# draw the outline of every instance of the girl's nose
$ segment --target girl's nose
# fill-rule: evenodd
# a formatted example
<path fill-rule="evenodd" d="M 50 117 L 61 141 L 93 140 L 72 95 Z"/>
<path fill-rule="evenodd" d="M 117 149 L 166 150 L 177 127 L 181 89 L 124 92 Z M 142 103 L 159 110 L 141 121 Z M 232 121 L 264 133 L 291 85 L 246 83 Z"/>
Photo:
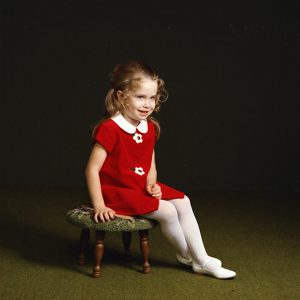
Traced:
<path fill-rule="evenodd" d="M 144 103 L 144 107 L 148 107 L 146 108 L 150 107 L 150 101 L 147 99 L 145 99 Z"/>

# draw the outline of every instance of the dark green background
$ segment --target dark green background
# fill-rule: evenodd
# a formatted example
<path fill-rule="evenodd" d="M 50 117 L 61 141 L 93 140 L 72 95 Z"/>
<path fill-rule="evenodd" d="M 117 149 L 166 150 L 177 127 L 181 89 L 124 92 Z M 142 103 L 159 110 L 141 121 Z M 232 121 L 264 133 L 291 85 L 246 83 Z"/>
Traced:
<path fill-rule="evenodd" d="M 195 4 L 154 1 L 62 1 L 58 2 L 48 1 L 4 1 L 2 13 L 2 42 L 3 56 L 1 69 L 3 86 L 2 94 L 1 181 L 2 186 L 32 186 L 81 187 L 85 185 L 84 170 L 91 148 L 88 129 L 102 116 L 104 96 L 108 88 L 108 74 L 115 64 L 133 59 L 143 60 L 157 69 L 166 82 L 170 96 L 157 117 L 161 122 L 162 136 L 157 146 L 159 180 L 186 191 L 211 190 L 228 190 L 299 191 L 299 144 L 298 135 L 299 93 L 297 89 L 299 29 L 295 7 L 280 1 L 212 1 Z"/>

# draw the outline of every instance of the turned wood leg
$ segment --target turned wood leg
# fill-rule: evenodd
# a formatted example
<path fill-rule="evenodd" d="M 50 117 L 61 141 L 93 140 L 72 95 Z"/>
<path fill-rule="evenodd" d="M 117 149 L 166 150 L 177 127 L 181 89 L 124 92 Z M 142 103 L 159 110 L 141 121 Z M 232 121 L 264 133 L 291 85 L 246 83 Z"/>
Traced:
<path fill-rule="evenodd" d="M 139 231 L 140 239 L 140 249 L 142 253 L 144 261 L 143 268 L 143 272 L 146 274 L 150 272 L 151 271 L 151 267 L 148 260 L 149 252 L 149 244 L 148 235 L 149 231 L 147 230 L 141 230 Z"/>
<path fill-rule="evenodd" d="M 85 264 L 85 253 L 89 242 L 90 236 L 90 230 L 87 228 L 85 228 L 81 230 L 80 241 L 80 248 L 79 261 L 79 265 L 81 265 L 81 266 Z"/>
<path fill-rule="evenodd" d="M 95 237 L 95 265 L 93 269 L 93 276 L 94 278 L 98 278 L 101 274 L 101 263 L 103 256 L 104 250 L 104 246 L 105 232 L 96 230 Z"/>
<path fill-rule="evenodd" d="M 132 237 L 131 232 L 127 232 L 126 231 L 122 232 L 122 237 L 124 246 L 125 254 L 126 256 L 130 256 L 130 249 L 131 241 Z"/>

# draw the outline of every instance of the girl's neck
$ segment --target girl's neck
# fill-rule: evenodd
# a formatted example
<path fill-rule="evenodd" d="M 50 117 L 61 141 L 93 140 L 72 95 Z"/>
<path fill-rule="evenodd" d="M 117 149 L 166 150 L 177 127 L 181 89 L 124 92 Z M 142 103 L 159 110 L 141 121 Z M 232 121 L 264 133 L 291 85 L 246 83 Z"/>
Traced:
<path fill-rule="evenodd" d="M 140 124 L 140 121 L 134 119 L 129 116 L 125 115 L 127 114 L 122 113 L 123 116 L 125 120 L 129 122 L 131 124 L 136 127 Z"/>

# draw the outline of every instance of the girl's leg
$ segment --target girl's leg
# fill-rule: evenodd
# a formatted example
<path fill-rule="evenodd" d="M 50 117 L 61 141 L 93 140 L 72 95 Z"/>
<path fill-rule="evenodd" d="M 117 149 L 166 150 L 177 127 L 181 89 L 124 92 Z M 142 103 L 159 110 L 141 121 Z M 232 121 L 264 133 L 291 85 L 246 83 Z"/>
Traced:
<path fill-rule="evenodd" d="M 189 198 L 185 195 L 184 199 L 178 199 L 168 200 L 175 206 L 183 233 L 191 254 L 195 262 L 202 265 L 202 264 L 206 263 L 209 257 L 205 249 L 199 227 L 197 221 L 193 212 Z"/>
<path fill-rule="evenodd" d="M 143 215 L 145 217 L 156 220 L 161 224 L 161 230 L 164 235 L 180 254 L 185 257 L 189 256 L 189 248 L 187 243 L 179 221 L 178 216 L 176 209 L 174 205 L 168 201 L 164 200 L 159 200 L 159 207 L 156 211 Z"/>
<path fill-rule="evenodd" d="M 193 270 L 198 273 L 210 275 L 217 278 L 222 279 L 234 278 L 237 274 L 235 272 L 224 268 L 220 266 L 219 262 L 216 261 L 216 259 L 209 257 L 206 252 L 202 239 L 199 227 L 191 206 L 189 198 L 185 196 L 184 199 L 174 199 L 170 201 L 176 208 L 181 227 L 188 245 L 191 254 L 193 259 Z"/>
<path fill-rule="evenodd" d="M 194 271 L 198 273 L 211 275 L 211 276 L 222 279 L 235 277 L 235 272 L 223 268 L 214 260 L 208 256 L 205 250 L 199 228 L 191 207 L 189 199 L 186 197 L 183 199 L 176 199 L 168 201 L 164 200 L 159 200 L 159 207 L 156 211 L 143 215 L 145 217 L 156 220 L 160 223 L 162 232 L 165 236 L 176 249 L 182 257 L 187 257 L 192 255 L 193 259 L 192 266 Z"/>

